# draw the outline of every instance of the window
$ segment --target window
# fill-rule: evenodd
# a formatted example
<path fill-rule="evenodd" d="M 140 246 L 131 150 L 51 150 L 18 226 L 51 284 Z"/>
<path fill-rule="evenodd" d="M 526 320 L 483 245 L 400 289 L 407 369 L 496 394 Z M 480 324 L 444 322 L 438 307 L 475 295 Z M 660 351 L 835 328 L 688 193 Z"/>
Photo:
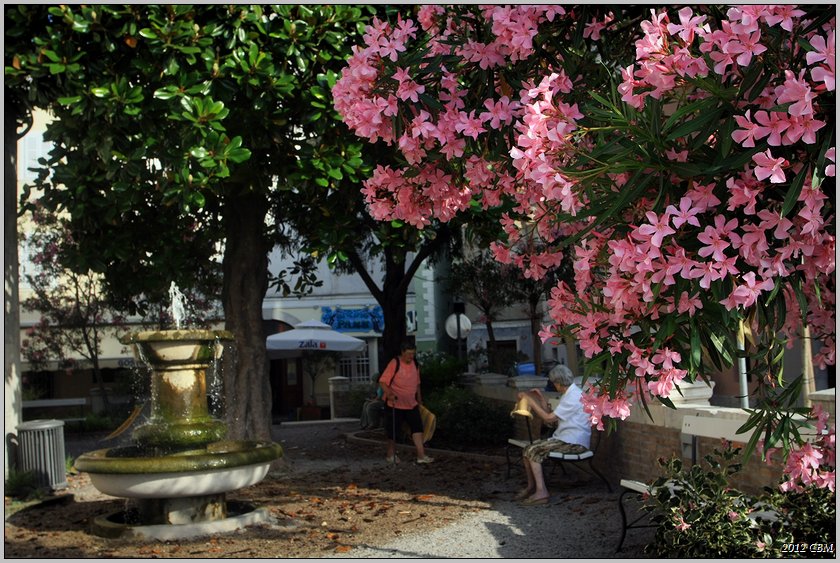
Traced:
<path fill-rule="evenodd" d="M 363 351 L 351 356 L 344 356 L 340 359 L 339 366 L 339 375 L 348 378 L 352 384 L 366 384 L 370 382 L 370 359 L 367 352 L 367 346 Z"/>

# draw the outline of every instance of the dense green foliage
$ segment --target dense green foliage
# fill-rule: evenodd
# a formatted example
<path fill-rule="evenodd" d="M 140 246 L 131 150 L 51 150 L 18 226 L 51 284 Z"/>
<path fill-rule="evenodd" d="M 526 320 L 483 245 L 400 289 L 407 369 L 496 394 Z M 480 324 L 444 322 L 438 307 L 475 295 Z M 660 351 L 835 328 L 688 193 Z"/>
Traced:
<path fill-rule="evenodd" d="M 4 483 L 4 496 L 19 499 L 24 501 L 37 499 L 43 497 L 44 493 L 44 489 L 38 485 L 37 477 L 34 471 L 20 471 L 13 469 L 8 472 L 8 477 Z"/>
<path fill-rule="evenodd" d="M 54 145 L 36 186 L 44 192 L 38 203 L 52 210 L 66 209 L 79 245 L 75 263 L 107 274 L 112 290 L 140 308 L 139 294 L 164 293 L 173 279 L 183 288 L 194 284 L 202 272 L 218 268 L 216 242 L 222 238 L 228 198 L 253 193 L 275 198 L 282 197 L 288 176 L 310 180 L 354 175 L 359 166 L 359 145 L 333 143 L 345 129 L 332 117 L 328 91 L 349 49 L 345 37 L 360 32 L 373 10 L 346 6 L 314 6 L 64 5 L 33 8 L 21 6 L 7 9 L 7 35 L 35 34 L 6 46 L 6 77 L 13 81 L 33 77 L 32 91 L 47 83 L 54 86 L 47 99 L 39 102 L 55 116 L 46 136 Z"/>
<path fill-rule="evenodd" d="M 417 355 L 417 362 L 420 367 L 421 374 L 422 388 L 424 393 L 434 390 L 443 389 L 455 384 L 460 376 L 466 369 L 466 361 L 457 358 L 449 354 L 441 352 L 419 352 Z"/>
<path fill-rule="evenodd" d="M 336 178 L 358 181 L 360 144 L 338 120 L 330 102 L 330 89 L 354 42 L 347 38 L 361 33 L 376 8 L 341 5 L 98 5 L 6 6 L 6 43 L 4 47 L 6 89 L 18 128 L 26 126 L 33 108 L 49 109 L 54 118 L 44 137 L 52 146 L 32 191 L 21 196 L 25 205 L 66 213 L 75 248 L 64 263 L 74 271 L 101 273 L 116 302 L 130 312 L 142 312 L 155 297 L 165 296 L 171 282 L 223 300 L 226 328 L 236 334 L 236 369 L 226 371 L 227 414 L 232 436 L 270 437 L 270 408 L 261 305 L 269 285 L 268 254 L 276 245 L 289 242 L 280 225 L 303 207 L 289 204 L 301 183 L 322 184 Z M 275 282 L 303 292 L 312 279 L 304 275 L 302 286 L 282 275 Z M 220 289 L 210 283 L 221 270 L 225 281 Z"/>
<path fill-rule="evenodd" d="M 440 448 L 462 451 L 484 446 L 500 446 L 505 444 L 507 439 L 512 435 L 513 421 L 509 413 L 509 408 L 479 396 L 467 389 L 451 386 L 429 393 L 424 399 L 424 403 L 436 416 L 437 427 L 431 445 Z"/>
<path fill-rule="evenodd" d="M 740 448 L 730 448 L 705 456 L 706 463 L 684 468 L 680 459 L 659 460 L 666 473 L 652 484 L 654 491 L 644 507 L 652 513 L 652 520 L 657 526 L 654 541 L 646 547 L 646 553 L 655 557 L 699 558 L 794 557 L 834 557 L 834 553 L 812 551 L 811 545 L 834 546 L 836 530 L 836 496 L 832 490 L 810 487 L 802 494 L 768 489 L 761 496 L 753 497 L 729 486 L 729 478 L 743 468 L 738 461 Z"/>

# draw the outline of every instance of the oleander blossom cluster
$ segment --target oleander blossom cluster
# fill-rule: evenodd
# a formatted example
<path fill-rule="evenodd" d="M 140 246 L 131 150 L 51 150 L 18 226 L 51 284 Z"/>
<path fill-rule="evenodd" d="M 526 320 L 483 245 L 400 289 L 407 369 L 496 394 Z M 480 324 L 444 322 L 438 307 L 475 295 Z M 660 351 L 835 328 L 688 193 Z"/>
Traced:
<path fill-rule="evenodd" d="M 356 47 L 333 90 L 334 104 L 345 122 L 356 134 L 373 142 L 382 141 L 389 145 L 395 144 L 407 162 L 417 167 L 409 175 L 405 169 L 379 166 L 363 188 L 373 217 L 382 220 L 399 219 L 422 229 L 433 218 L 446 221 L 467 208 L 476 197 L 487 207 L 497 206 L 503 193 L 516 193 L 517 187 L 506 166 L 477 154 L 466 154 L 468 144 L 490 131 L 510 126 L 523 113 L 520 103 L 497 88 L 497 96 L 484 99 L 478 108 L 465 111 L 467 92 L 456 73 L 442 66 L 437 80 L 430 85 L 422 63 L 411 69 L 400 65 L 398 54 L 405 52 L 407 43 L 417 38 L 418 29 L 413 21 L 400 19 L 394 26 L 376 19 L 366 30 L 363 47 Z M 454 51 L 483 69 L 528 57 L 533 51 L 532 41 L 540 23 L 562 16 L 565 10 L 555 6 L 527 6 L 507 7 L 492 6 L 481 9 L 492 25 L 494 40 L 486 44 L 471 40 Z M 443 7 L 429 5 L 419 8 L 418 18 L 424 30 L 434 32 L 429 43 L 429 56 L 451 53 L 453 49 L 443 43 L 459 33 L 451 19 L 439 21 L 444 14 Z M 461 177 L 456 182 L 444 168 L 427 159 L 431 154 L 440 154 L 445 161 L 461 160 Z M 406 126 L 399 135 L 393 128 L 393 118 L 399 114 Z M 424 109 L 422 101 L 432 95 L 440 107 Z M 527 194 L 520 194 L 520 200 L 527 202 Z"/>
<path fill-rule="evenodd" d="M 574 281 L 560 281 L 547 300 L 552 324 L 540 332 L 543 339 L 571 333 L 589 360 L 599 360 L 611 375 L 586 389 L 583 404 L 594 426 L 603 430 L 604 418 L 626 419 L 632 406 L 650 398 L 667 399 L 684 382 L 703 376 L 697 355 L 701 334 L 743 322 L 749 334 L 761 336 L 764 327 L 755 310 L 773 298 L 785 313 L 779 332 L 764 337 L 791 343 L 808 325 L 816 352 L 813 361 L 820 367 L 835 365 L 834 211 L 821 185 L 835 176 L 835 150 L 826 117 L 834 111 L 834 18 L 817 26 L 793 5 L 731 6 L 720 21 L 687 7 L 678 10 L 652 9 L 640 24 L 631 60 L 618 68 L 614 95 L 644 119 L 651 107 L 661 108 L 664 125 L 679 118 L 699 120 L 718 111 L 721 124 L 699 141 L 690 127 L 684 135 L 666 136 L 657 159 L 638 150 L 620 170 L 587 157 L 598 145 L 617 141 L 645 144 L 632 119 L 618 127 L 586 113 L 579 94 L 589 89 L 585 76 L 567 74 L 564 63 L 535 65 L 516 92 L 497 72 L 492 93 L 474 96 L 466 85 L 471 73 L 500 70 L 535 56 L 534 38 L 541 31 L 578 15 L 555 6 L 479 6 L 483 27 L 443 6 L 422 6 L 416 20 L 374 21 L 334 87 L 335 107 L 358 136 L 396 146 L 407 164 L 402 168 L 379 166 L 363 188 L 371 213 L 378 220 L 401 220 L 422 229 L 433 220 L 447 221 L 478 203 L 487 209 L 510 203 L 502 219 L 505 238 L 491 246 L 497 261 L 519 266 L 528 277 L 539 279 L 559 265 L 566 251 L 574 263 Z M 635 188 L 633 169 L 668 187 L 634 192 L 635 196 L 614 216 L 595 224 L 593 209 Z M 585 23 L 584 37 L 593 44 L 608 40 L 619 20 L 612 11 Z M 797 449 L 792 455 L 788 473 L 804 482 L 808 473 L 790 466 L 797 461 L 812 464 L 814 456 Z M 721 91 L 735 92 L 729 109 L 719 101 Z M 768 368 L 762 385 L 776 386 L 775 374 Z M 488 149 L 502 139 L 509 144 L 503 154 Z M 729 164 L 715 167 L 707 161 L 715 155 Z M 571 248 L 560 248 L 565 237 L 578 237 Z"/>
<path fill-rule="evenodd" d="M 786 491 L 804 492 L 808 486 L 827 488 L 832 491 L 836 490 L 836 426 L 829 423 L 829 414 L 818 405 L 812 408 L 811 418 L 816 421 L 817 440 L 813 443 L 806 443 L 789 454 L 785 462 L 784 472 L 786 479 L 780 486 L 781 490 Z"/>

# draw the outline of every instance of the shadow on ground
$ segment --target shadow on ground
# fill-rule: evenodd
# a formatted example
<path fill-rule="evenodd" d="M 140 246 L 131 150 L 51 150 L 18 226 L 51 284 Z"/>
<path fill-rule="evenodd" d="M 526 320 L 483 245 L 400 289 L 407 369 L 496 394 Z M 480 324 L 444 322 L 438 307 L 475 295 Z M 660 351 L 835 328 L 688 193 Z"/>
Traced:
<path fill-rule="evenodd" d="M 638 558 L 652 530 L 630 531 L 622 553 L 614 553 L 621 531 L 617 492 L 609 493 L 601 481 L 571 468 L 567 476 L 558 471 L 550 480 L 551 504 L 526 508 L 510 500 L 522 484 L 520 474 L 507 479 L 504 457 L 453 454 L 431 450 L 437 462 L 422 466 L 411 463 L 412 450 L 400 449 L 403 463 L 393 466 L 384 461 L 384 443 L 369 439 L 357 440 L 358 421 L 275 426 L 273 439 L 282 445 L 285 453 L 262 483 L 228 494 L 228 500 L 246 500 L 269 508 L 273 522 L 230 533 L 173 542 L 103 539 L 88 533 L 91 519 L 118 511 L 127 501 L 103 495 L 91 487 L 85 474 L 68 477 L 68 497 L 14 511 L 7 498 L 4 545 L 6 557 L 77 558 L 106 557 L 155 558 L 207 557 L 252 558 L 373 557 Z M 105 446 L 97 437 L 77 439 L 67 437 L 67 452 L 72 456 Z"/>

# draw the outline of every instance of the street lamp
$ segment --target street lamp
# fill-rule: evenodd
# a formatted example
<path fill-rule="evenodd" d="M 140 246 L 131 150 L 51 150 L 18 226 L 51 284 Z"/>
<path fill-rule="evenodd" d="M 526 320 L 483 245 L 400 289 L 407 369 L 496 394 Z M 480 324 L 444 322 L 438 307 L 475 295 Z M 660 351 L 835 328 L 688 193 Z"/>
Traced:
<path fill-rule="evenodd" d="M 465 308 L 465 304 L 457 299 L 453 304 L 454 313 L 449 316 L 446 320 L 445 325 L 446 332 L 451 338 L 456 339 L 458 359 L 463 360 L 463 353 L 461 343 L 462 338 L 466 338 L 471 329 L 471 323 L 468 317 L 464 314 Z"/>

